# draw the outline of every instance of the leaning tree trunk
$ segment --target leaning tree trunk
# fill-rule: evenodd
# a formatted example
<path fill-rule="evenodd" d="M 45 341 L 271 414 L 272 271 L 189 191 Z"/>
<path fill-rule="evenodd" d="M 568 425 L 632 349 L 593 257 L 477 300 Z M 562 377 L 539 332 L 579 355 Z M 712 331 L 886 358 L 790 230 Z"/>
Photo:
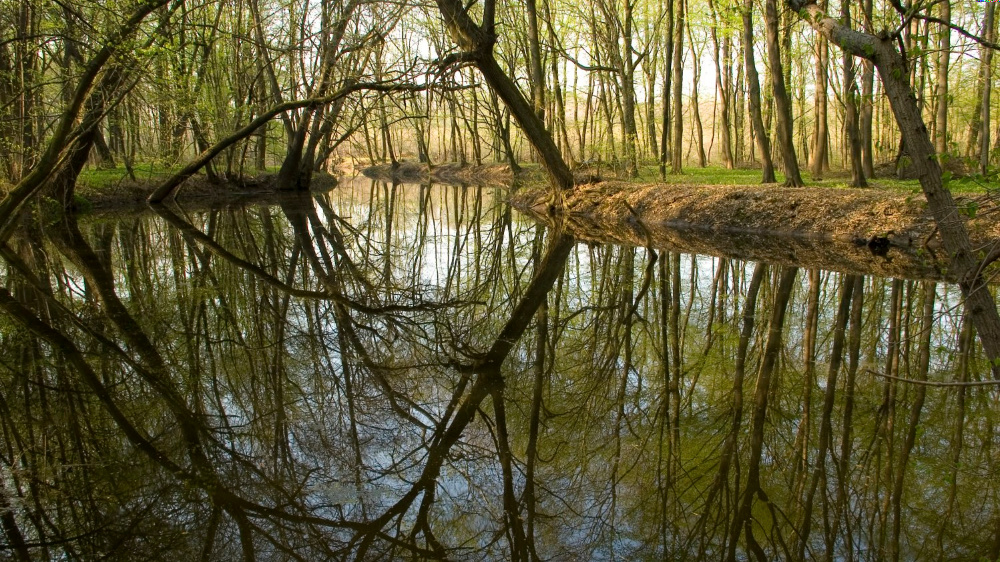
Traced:
<path fill-rule="evenodd" d="M 942 171 L 912 88 L 908 81 L 907 62 L 890 36 L 884 38 L 856 31 L 824 13 L 815 3 L 798 0 L 787 0 L 789 6 L 833 43 L 856 56 L 871 60 L 877 69 L 916 172 L 945 249 L 950 259 L 950 272 L 958 281 L 966 303 L 969 316 L 976 328 L 993 371 L 994 377 L 1000 379 L 1000 315 L 982 273 L 983 264 L 979 262 L 973 252 L 968 232 L 950 192 L 943 186 Z"/>
<path fill-rule="evenodd" d="M 122 46 L 128 43 L 131 36 L 137 31 L 148 15 L 166 5 L 168 0 L 147 0 L 137 5 L 127 20 L 109 35 L 102 48 L 91 57 L 81 73 L 72 97 L 54 126 L 45 150 L 31 170 L 0 200 L 0 240 L 5 239 L 10 233 L 17 217 L 25 202 L 38 193 L 59 163 L 74 146 L 74 131 L 78 132 L 77 122 L 99 84 L 108 77 L 105 67 Z"/>
<path fill-rule="evenodd" d="M 548 174 L 553 191 L 553 207 L 560 208 L 562 204 L 562 191 L 571 189 L 574 184 L 572 173 L 563 158 L 551 135 L 512 79 L 500 68 L 492 51 L 497 40 L 495 21 L 496 0 L 485 0 L 483 7 L 483 24 L 477 24 L 472 20 L 461 0 L 436 0 L 452 39 L 465 51 L 451 58 L 456 62 L 463 61 L 474 63 L 490 86 L 504 102 L 531 144 L 536 149 Z"/>

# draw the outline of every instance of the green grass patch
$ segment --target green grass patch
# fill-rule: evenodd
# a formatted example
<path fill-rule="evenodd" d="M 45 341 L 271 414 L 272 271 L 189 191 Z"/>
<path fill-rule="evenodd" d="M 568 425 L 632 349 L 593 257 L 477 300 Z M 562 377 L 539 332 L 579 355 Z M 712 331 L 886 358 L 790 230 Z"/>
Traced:
<path fill-rule="evenodd" d="M 667 174 L 665 182 L 673 184 L 708 185 L 756 185 L 761 183 L 761 170 L 752 168 L 728 169 L 718 166 L 699 167 L 686 166 L 681 174 Z M 1000 192 L 1000 176 L 973 176 L 951 177 L 947 182 L 947 187 L 955 194 L 978 194 L 990 192 Z M 902 179 L 892 176 L 878 176 L 868 180 L 869 188 L 915 193 L 921 193 L 921 187 L 917 179 Z M 846 171 L 834 170 L 828 173 L 820 180 L 814 180 L 808 170 L 803 170 L 802 175 L 807 187 L 842 188 L 849 188 L 850 176 Z M 636 181 L 642 183 L 654 183 L 662 181 L 657 165 L 646 165 L 641 167 L 639 177 Z M 778 183 L 783 183 L 784 177 L 780 171 L 776 171 Z M 605 179 L 611 179 L 611 174 L 607 174 Z"/>
<path fill-rule="evenodd" d="M 132 180 L 127 169 L 122 166 L 112 168 L 106 168 L 88 167 L 82 171 L 78 178 L 77 186 L 98 189 L 116 186 L 124 182 Z M 132 171 L 134 175 L 134 180 L 138 182 L 155 182 L 165 179 L 180 170 L 181 166 L 166 166 L 154 163 L 143 163 L 133 166 Z"/>

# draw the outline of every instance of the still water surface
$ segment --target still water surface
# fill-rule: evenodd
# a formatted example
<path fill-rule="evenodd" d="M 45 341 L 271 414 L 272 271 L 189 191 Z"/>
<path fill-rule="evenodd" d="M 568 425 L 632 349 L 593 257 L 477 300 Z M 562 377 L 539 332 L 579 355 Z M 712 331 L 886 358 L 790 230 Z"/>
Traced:
<path fill-rule="evenodd" d="M 988 373 L 955 289 L 936 282 L 843 274 L 715 257 L 582 243 L 538 226 L 510 209 L 503 189 L 381 184 L 359 178 L 326 194 L 210 210 L 172 210 L 32 226 L 4 248 L 0 270 L 0 502 L 4 558 L 278 560 L 438 558 L 488 560 L 681 559 L 976 560 L 1000 555 L 997 389 L 989 385 L 922 386 L 902 379 L 947 383 L 984 381 Z"/>

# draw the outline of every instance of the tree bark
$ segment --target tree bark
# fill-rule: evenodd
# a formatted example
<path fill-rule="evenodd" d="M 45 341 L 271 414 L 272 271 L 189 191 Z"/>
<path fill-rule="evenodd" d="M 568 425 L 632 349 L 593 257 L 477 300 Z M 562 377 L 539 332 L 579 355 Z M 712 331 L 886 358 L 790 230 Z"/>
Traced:
<path fill-rule="evenodd" d="M 542 66 L 539 34 L 537 0 L 526 0 L 525 5 L 527 24 L 528 52 L 529 56 L 529 69 L 531 92 L 531 102 L 537 117 L 544 122 L 545 114 L 545 79 Z"/>
<path fill-rule="evenodd" d="M 743 45 L 748 95 L 749 110 L 751 115 L 752 127 L 762 165 L 762 183 L 776 183 L 769 139 L 762 117 L 760 84 L 755 62 L 752 17 L 753 1 L 748 0 L 742 14 L 743 24 Z"/>
<path fill-rule="evenodd" d="M 859 99 L 857 85 L 855 81 L 855 70 L 853 56 L 845 51 L 843 55 L 843 71 L 845 110 L 845 126 L 847 139 L 849 166 L 851 173 L 851 187 L 867 187 L 862 155 L 862 138 L 859 126 Z M 844 25 L 850 25 L 850 2 L 841 2 L 841 15 Z"/>
<path fill-rule="evenodd" d="M 710 0 L 709 4 L 712 14 L 711 38 L 713 43 L 715 68 L 717 77 L 716 82 L 720 105 L 720 120 L 721 148 L 723 164 L 727 169 L 734 169 L 734 164 L 731 137 L 729 75 L 731 63 L 729 59 L 728 36 L 724 40 L 720 55 L 720 45 L 718 29 L 718 16 L 714 1 Z"/>
<path fill-rule="evenodd" d="M 948 84 L 949 62 L 951 50 L 950 34 L 951 30 L 947 25 L 951 19 L 950 1 L 940 2 L 940 18 L 944 23 L 940 25 L 938 51 L 936 83 L 938 93 L 936 102 L 935 129 L 934 148 L 939 156 L 945 155 L 948 151 L 948 132 L 947 128 L 948 96 Z"/>
<path fill-rule="evenodd" d="M 798 187 L 804 185 L 799 168 L 795 151 L 794 144 L 791 111 L 791 102 L 787 91 L 785 78 L 780 53 L 778 19 L 776 0 L 766 0 L 765 5 L 766 41 L 773 95 L 775 104 L 776 130 L 777 143 L 781 152 L 783 166 L 786 178 L 785 186 Z"/>
<path fill-rule="evenodd" d="M 71 134 L 75 129 L 76 123 L 93 92 L 97 81 L 103 79 L 102 72 L 106 65 L 122 46 L 128 44 L 128 38 L 132 36 L 149 14 L 167 4 L 167 0 L 148 0 L 138 5 L 129 16 L 107 39 L 100 50 L 90 59 L 82 72 L 73 95 L 55 126 L 46 149 L 30 172 L 15 185 L 0 202 L 0 240 L 6 239 L 15 223 L 14 220 L 25 202 L 38 192 L 74 143 Z"/>
<path fill-rule="evenodd" d="M 817 49 L 815 95 L 815 121 L 811 154 L 810 170 L 814 181 L 821 179 L 824 172 L 829 170 L 829 140 L 827 91 L 829 86 L 829 48 L 825 37 L 819 36 L 817 40 Z M 847 6 L 846 1 L 841 6 Z"/>
<path fill-rule="evenodd" d="M 865 177 L 870 179 L 875 177 L 874 168 L 873 145 L 874 87 L 874 65 L 868 60 L 863 61 L 864 70 L 862 76 L 861 106 L 860 123 L 862 150 L 862 167 Z M 864 16 L 867 31 L 871 31 L 870 27 L 873 15 L 873 0 L 864 0 L 863 4 Z M 849 27 L 849 22 L 844 23 Z"/>
<path fill-rule="evenodd" d="M 665 0 L 666 5 L 664 17 L 667 23 L 667 29 L 665 33 L 666 41 L 664 56 L 665 65 L 663 73 L 664 78 L 662 111 L 663 123 L 660 151 L 660 176 L 665 182 L 667 161 L 671 153 L 670 139 L 671 121 L 671 103 L 673 51 L 674 23 L 674 0 Z"/>
<path fill-rule="evenodd" d="M 703 168 L 707 166 L 707 159 L 704 144 L 704 133 L 702 121 L 700 114 L 698 90 L 700 83 L 700 65 L 696 64 L 693 70 L 693 85 L 691 97 L 691 104 L 692 120 L 695 128 L 694 135 L 695 145 L 698 155 L 699 167 Z M 688 37 L 691 48 L 691 53 L 694 60 L 701 60 L 701 55 L 695 47 L 694 38 L 689 25 L 688 27 Z"/>
<path fill-rule="evenodd" d="M 671 159 L 671 173 L 676 174 L 682 173 L 682 154 L 681 147 L 683 140 L 682 97 L 683 75 L 683 43 L 685 23 L 685 0 L 676 0 L 676 8 L 673 43 L 673 76 L 672 80 L 673 132 Z"/>
<path fill-rule="evenodd" d="M 624 6 L 622 46 L 620 58 L 621 70 L 622 112 L 622 125 L 623 129 L 626 166 L 626 175 L 629 179 L 638 177 L 638 128 L 636 122 L 636 108 L 635 71 L 637 63 L 633 58 L 633 0 L 625 0 Z"/>
<path fill-rule="evenodd" d="M 990 147 L 990 136 L 991 118 L 990 114 L 991 104 L 992 74 L 992 66 L 993 48 L 984 48 L 981 56 L 982 66 L 983 93 L 980 102 L 982 106 L 981 123 L 982 132 L 979 150 L 979 172 L 985 175 L 988 171 Z M 986 12 L 984 25 L 987 41 L 996 42 L 995 3 L 986 3 Z"/>

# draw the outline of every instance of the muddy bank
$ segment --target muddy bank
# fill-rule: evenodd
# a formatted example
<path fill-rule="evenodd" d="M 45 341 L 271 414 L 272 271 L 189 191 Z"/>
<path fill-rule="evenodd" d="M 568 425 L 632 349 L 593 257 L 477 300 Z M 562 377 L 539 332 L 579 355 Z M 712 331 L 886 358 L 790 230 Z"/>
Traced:
<path fill-rule="evenodd" d="M 644 246 L 650 243 L 656 249 L 733 257 L 853 273 L 868 273 L 890 277 L 947 279 L 946 263 L 935 228 L 921 194 L 904 194 L 866 189 L 793 188 L 768 186 L 702 186 L 605 182 L 579 186 L 566 197 L 563 221 L 582 240 Z M 976 249 L 986 252 L 1000 242 L 1000 214 L 996 205 L 985 196 L 958 199 L 960 205 L 972 219 L 958 214 L 955 220 L 966 220 Z M 521 190 L 512 197 L 514 207 L 548 223 L 554 220 L 547 214 L 549 194 L 545 187 Z"/>
<path fill-rule="evenodd" d="M 280 197 L 290 192 L 278 190 L 275 184 L 275 177 L 272 173 L 257 176 L 229 179 L 213 183 L 201 174 L 188 179 L 177 189 L 176 200 L 188 208 L 193 208 L 223 204 L 238 204 L 269 201 Z M 115 183 L 97 186 L 82 184 L 77 185 L 76 192 L 86 203 L 90 210 L 102 212 L 125 212 L 146 209 L 146 199 L 158 186 L 161 180 L 139 181 L 123 180 Z M 338 180 L 334 175 L 319 173 L 313 176 L 309 192 L 324 192 L 337 187 Z"/>
<path fill-rule="evenodd" d="M 463 165 L 455 163 L 434 165 L 430 167 L 426 164 L 407 162 L 402 162 L 395 165 L 383 164 L 361 169 L 362 174 L 370 178 L 386 182 L 415 183 L 423 184 L 429 182 L 453 185 L 508 185 L 514 180 L 514 174 L 509 166 L 504 164 L 474 165 Z"/>

